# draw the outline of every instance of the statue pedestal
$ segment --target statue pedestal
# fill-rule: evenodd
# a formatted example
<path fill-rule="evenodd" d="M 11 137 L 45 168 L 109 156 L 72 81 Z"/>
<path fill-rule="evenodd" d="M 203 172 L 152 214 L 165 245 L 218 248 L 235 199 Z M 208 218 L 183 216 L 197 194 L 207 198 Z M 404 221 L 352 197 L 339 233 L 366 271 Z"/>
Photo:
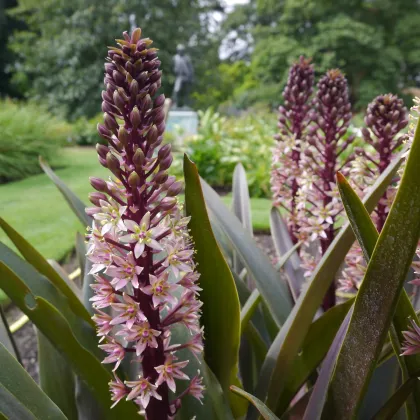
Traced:
<path fill-rule="evenodd" d="M 192 135 L 197 134 L 198 124 L 198 116 L 196 112 L 192 110 L 188 109 L 171 109 L 169 112 L 168 118 L 166 122 L 166 131 L 173 133 L 181 142 L 185 137 Z"/>

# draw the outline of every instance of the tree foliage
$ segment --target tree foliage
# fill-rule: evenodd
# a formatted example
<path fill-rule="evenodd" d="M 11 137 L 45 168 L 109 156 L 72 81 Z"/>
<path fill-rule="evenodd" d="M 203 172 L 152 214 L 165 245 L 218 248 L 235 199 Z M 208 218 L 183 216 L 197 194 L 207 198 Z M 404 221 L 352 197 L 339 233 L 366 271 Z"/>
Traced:
<path fill-rule="evenodd" d="M 194 63 L 196 72 L 196 88 L 204 83 L 205 73 L 211 64 L 218 61 L 217 44 L 208 29 L 209 21 L 212 17 L 210 12 L 219 8 L 219 0 L 162 0 L 158 2 L 154 0 L 128 0 L 124 1 L 104 0 L 46 0 L 42 2 L 31 0 L 22 0 L 12 14 L 24 22 L 27 28 L 14 36 L 10 45 L 18 58 L 15 64 L 14 82 L 28 96 L 46 101 L 49 107 L 57 111 L 63 111 L 69 118 L 76 118 L 81 115 L 92 116 L 100 111 L 98 100 L 103 82 L 103 61 L 106 54 L 106 46 L 114 43 L 113 34 L 120 33 L 134 25 L 146 28 L 145 36 L 153 36 L 155 47 L 159 48 L 163 72 L 167 75 L 163 86 L 165 94 L 171 95 L 174 78 L 172 72 L 172 59 L 178 43 L 183 43 L 189 46 L 188 51 Z"/>
<path fill-rule="evenodd" d="M 256 101 L 263 100 L 275 104 L 280 101 L 280 93 L 285 82 L 289 65 L 302 54 L 313 57 L 317 70 L 324 73 L 328 68 L 339 67 L 345 72 L 350 84 L 352 103 L 358 107 L 364 105 L 378 94 L 390 91 L 399 93 L 403 88 L 415 85 L 420 69 L 420 59 L 417 53 L 420 46 L 419 28 L 420 4 L 414 0 L 340 0 L 336 1 L 326 0 L 250 0 L 250 4 L 238 6 L 224 22 L 224 33 L 236 34 L 242 41 L 242 51 L 234 50 L 229 59 L 235 62 L 237 55 L 250 56 L 250 70 L 249 76 L 255 87 L 255 95 L 249 94 L 249 99 Z M 249 32 L 252 36 L 245 36 L 245 31 Z M 253 20 L 248 18 L 251 13 Z"/>

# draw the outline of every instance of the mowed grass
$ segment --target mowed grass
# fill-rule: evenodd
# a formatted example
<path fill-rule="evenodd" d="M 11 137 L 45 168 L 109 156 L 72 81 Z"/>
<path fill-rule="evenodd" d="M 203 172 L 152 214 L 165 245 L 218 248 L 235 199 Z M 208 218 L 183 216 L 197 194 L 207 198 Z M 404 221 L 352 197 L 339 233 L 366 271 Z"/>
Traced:
<path fill-rule="evenodd" d="M 15 229 L 22 235 L 46 258 L 62 261 L 69 255 L 74 246 L 76 232 L 84 233 L 85 229 L 73 213 L 60 193 L 46 175 L 40 174 L 21 181 L 0 185 L 0 215 Z M 88 193 L 93 190 L 88 181 L 90 176 L 109 177 L 109 172 L 98 163 L 95 150 L 90 148 L 67 148 L 62 151 L 60 158 L 55 162 L 55 173 L 88 205 Z M 270 200 L 258 198 L 251 201 L 254 230 L 269 230 L 269 213 L 271 204 Z M 9 246 L 13 246 L 4 233 L 0 231 L 0 240 Z M 227 196 L 222 198 L 226 204 L 230 205 L 231 198 Z"/>

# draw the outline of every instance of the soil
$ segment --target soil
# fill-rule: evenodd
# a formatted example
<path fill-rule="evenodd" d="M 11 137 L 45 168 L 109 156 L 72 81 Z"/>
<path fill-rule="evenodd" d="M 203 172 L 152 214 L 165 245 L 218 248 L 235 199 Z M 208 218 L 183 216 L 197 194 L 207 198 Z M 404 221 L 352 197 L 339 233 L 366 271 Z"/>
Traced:
<path fill-rule="evenodd" d="M 37 346 L 37 342 L 35 328 L 32 322 L 28 321 L 24 326 L 14 333 L 14 336 L 19 353 L 24 367 L 31 376 L 36 382 L 39 382 L 39 375 L 37 361 L 37 355 L 38 351 Z M 273 263 L 276 259 L 276 252 L 270 235 L 266 234 L 256 234 L 255 239 L 259 246 L 270 259 Z M 17 307 L 12 304 L 11 303 L 5 311 L 9 325 L 21 318 L 23 314 Z M 77 268 L 77 259 L 74 254 L 63 266 L 64 269 L 68 274 Z"/>

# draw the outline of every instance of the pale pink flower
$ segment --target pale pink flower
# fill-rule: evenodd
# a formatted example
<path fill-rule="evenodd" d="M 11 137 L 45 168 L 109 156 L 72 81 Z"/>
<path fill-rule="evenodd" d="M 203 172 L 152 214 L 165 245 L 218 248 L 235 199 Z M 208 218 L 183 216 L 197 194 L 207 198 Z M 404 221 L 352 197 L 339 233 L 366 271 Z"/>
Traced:
<path fill-rule="evenodd" d="M 115 402 L 114 403 L 111 407 L 112 408 L 116 406 L 119 401 L 128 395 L 129 391 L 122 381 L 117 377 L 114 372 L 114 375 L 115 381 L 110 381 L 109 384 L 110 390 L 112 395 L 111 400 Z"/>
<path fill-rule="evenodd" d="M 135 322 L 139 322 L 146 321 L 147 319 L 139 308 L 139 304 L 135 301 L 128 295 L 125 292 L 123 295 L 124 304 L 120 302 L 111 304 L 112 308 L 117 312 L 122 312 L 112 319 L 111 325 L 116 325 L 120 324 L 125 323 L 126 327 L 131 330 Z"/>
<path fill-rule="evenodd" d="M 114 255 L 112 257 L 113 264 L 108 266 L 108 267 L 104 273 L 112 277 L 113 277 L 111 283 L 117 291 L 123 288 L 130 282 L 134 288 L 139 288 L 138 275 L 142 272 L 143 268 L 137 265 L 133 255 L 130 251 L 124 258 Z"/>
<path fill-rule="evenodd" d="M 146 245 L 151 248 L 158 251 L 162 251 L 162 246 L 155 239 L 162 231 L 158 228 L 150 228 L 150 214 L 148 211 L 141 220 L 140 224 L 128 219 L 124 222 L 127 229 L 133 233 L 121 237 L 120 240 L 123 242 L 132 243 L 136 243 L 134 250 L 134 254 L 136 258 L 140 257 L 144 250 Z"/>
<path fill-rule="evenodd" d="M 191 258 L 194 252 L 193 250 L 181 249 L 178 243 L 175 246 L 167 244 L 167 252 L 168 254 L 165 260 L 162 264 L 165 267 L 169 267 L 172 271 L 176 278 L 178 279 L 180 272 L 188 273 L 193 271 L 193 267 L 191 264 Z"/>
<path fill-rule="evenodd" d="M 98 347 L 102 349 L 109 354 L 109 355 L 101 362 L 105 364 L 112 363 L 116 363 L 114 368 L 113 371 L 117 370 L 120 364 L 124 358 L 125 356 L 125 350 L 123 346 L 115 341 L 108 343 L 100 345 Z"/>
<path fill-rule="evenodd" d="M 175 357 L 169 353 L 166 358 L 164 365 L 157 366 L 155 369 L 159 374 L 156 384 L 158 386 L 165 382 L 166 382 L 169 388 L 172 392 L 176 391 L 175 379 L 189 380 L 189 378 L 181 369 L 185 368 L 189 362 L 188 360 L 180 362 L 174 362 Z"/>
<path fill-rule="evenodd" d="M 404 356 L 420 354 L 420 327 L 415 320 L 410 320 L 411 324 L 408 331 L 403 331 L 402 333 L 405 339 L 401 348 L 402 352 L 401 355 Z"/>
<path fill-rule="evenodd" d="M 168 280 L 170 274 L 166 271 L 158 277 L 153 275 L 149 275 L 150 281 L 150 285 L 142 288 L 141 290 L 148 295 L 151 295 L 154 307 L 156 307 L 162 304 L 169 303 L 173 305 L 177 304 L 177 299 L 172 295 L 177 289 L 177 285 L 171 284 Z"/>
<path fill-rule="evenodd" d="M 136 356 L 140 356 L 147 347 L 157 348 L 158 345 L 156 339 L 162 332 L 150 328 L 150 324 L 146 321 L 133 325 L 130 330 L 122 331 L 118 334 L 124 336 L 127 341 L 135 341 Z"/>
<path fill-rule="evenodd" d="M 198 373 L 192 380 L 188 390 L 189 394 L 196 398 L 201 403 L 203 404 L 202 400 L 203 398 L 203 393 L 205 389 L 205 387 L 203 384 L 203 380 L 201 376 L 200 375 L 200 371 L 198 371 Z"/>
<path fill-rule="evenodd" d="M 139 375 L 139 379 L 135 381 L 126 381 L 125 383 L 127 387 L 132 388 L 126 399 L 129 400 L 136 399 L 136 402 L 139 402 L 142 407 L 146 409 L 149 403 L 151 397 L 161 400 L 162 398 L 157 391 L 157 386 L 151 383 L 146 379 Z"/>
<path fill-rule="evenodd" d="M 92 318 L 95 323 L 97 327 L 97 334 L 100 338 L 101 336 L 100 342 L 111 332 L 113 327 L 112 322 L 113 320 L 111 316 L 102 311 L 98 310 L 96 311 L 99 312 L 92 317 Z"/>
<path fill-rule="evenodd" d="M 101 212 L 97 213 L 93 215 L 94 219 L 100 223 L 102 227 L 101 234 L 104 235 L 112 230 L 115 231 L 115 229 L 124 231 L 126 228 L 123 222 L 121 217 L 125 212 L 127 208 L 126 206 L 120 206 L 116 201 L 109 197 L 109 201 L 100 200 L 101 208 Z"/>
<path fill-rule="evenodd" d="M 99 275 L 95 275 L 95 280 L 96 278 L 97 283 L 91 284 L 90 287 L 95 291 L 96 295 L 89 299 L 94 304 L 92 304 L 94 308 L 99 309 L 107 307 L 111 305 L 112 303 L 117 301 L 114 291 L 114 289 L 111 285 L 108 280 L 103 277 Z"/>

